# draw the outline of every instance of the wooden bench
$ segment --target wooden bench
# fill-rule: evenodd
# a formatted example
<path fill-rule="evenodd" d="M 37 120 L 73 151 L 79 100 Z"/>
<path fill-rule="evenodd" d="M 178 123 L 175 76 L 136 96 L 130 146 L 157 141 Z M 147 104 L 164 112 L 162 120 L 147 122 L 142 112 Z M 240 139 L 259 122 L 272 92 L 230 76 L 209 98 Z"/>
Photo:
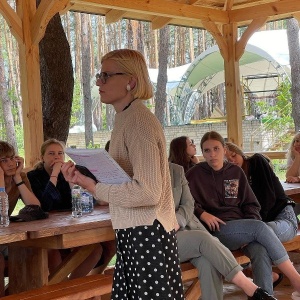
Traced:
<path fill-rule="evenodd" d="M 46 286 L 17 294 L 12 295 L 0 298 L 4 300 L 41 300 L 39 299 L 48 300 L 52 299 L 55 300 L 81 300 L 103 296 L 102 298 L 97 298 L 102 300 L 110 298 L 111 288 L 112 288 L 113 268 L 111 268 L 105 271 L 105 275 L 100 274 L 92 275 Z M 201 295 L 201 290 L 198 275 L 198 270 L 189 262 L 181 263 L 182 279 L 184 283 L 190 283 L 185 292 L 185 300 L 193 300 L 198 299 Z M 290 241 L 283 243 L 286 250 L 290 252 L 293 251 L 300 252 L 300 231 L 298 228 L 298 235 Z M 241 251 L 232 251 L 233 254 L 239 264 L 243 264 L 249 262 L 249 258 L 244 255 Z"/>
<path fill-rule="evenodd" d="M 182 279 L 184 283 L 191 283 L 185 291 L 185 300 L 193 300 L 197 299 L 201 296 L 201 292 L 200 283 L 198 277 L 198 271 L 190 262 L 181 263 Z M 287 242 L 283 243 L 284 246 L 287 252 L 300 252 L 300 229 L 298 228 L 297 236 L 293 239 Z M 250 261 L 249 258 L 244 255 L 242 251 L 236 250 L 238 251 L 231 251 L 239 264 L 244 264 Z"/>
<path fill-rule="evenodd" d="M 113 277 L 110 275 L 96 274 L 66 281 L 50 285 L 44 286 L 40 288 L 34 289 L 16 294 L 6 296 L 0 299 L 7 300 L 63 300 L 81 300 L 93 298 L 94 299 L 104 299 L 99 296 L 103 296 L 111 293 Z"/>

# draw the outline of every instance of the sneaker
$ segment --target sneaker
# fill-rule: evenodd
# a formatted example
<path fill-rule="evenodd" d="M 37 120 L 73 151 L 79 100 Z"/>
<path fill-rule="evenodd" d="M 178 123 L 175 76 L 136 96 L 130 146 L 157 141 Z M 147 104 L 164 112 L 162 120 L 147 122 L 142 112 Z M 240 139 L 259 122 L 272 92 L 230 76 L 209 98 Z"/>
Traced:
<path fill-rule="evenodd" d="M 300 293 L 296 291 L 294 293 L 293 291 L 291 298 L 294 300 L 300 300 Z"/>
<path fill-rule="evenodd" d="M 257 288 L 253 296 L 248 296 L 248 300 L 277 300 L 277 299 L 267 293 L 267 292 L 260 288 Z"/>

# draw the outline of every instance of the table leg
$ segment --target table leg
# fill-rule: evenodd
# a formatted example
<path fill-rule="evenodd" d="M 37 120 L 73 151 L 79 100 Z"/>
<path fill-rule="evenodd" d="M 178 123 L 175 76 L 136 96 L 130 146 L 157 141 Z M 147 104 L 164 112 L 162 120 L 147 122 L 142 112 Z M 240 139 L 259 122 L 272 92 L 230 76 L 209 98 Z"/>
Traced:
<path fill-rule="evenodd" d="M 17 293 L 31 289 L 40 287 L 48 283 L 48 257 L 46 249 L 38 248 L 21 247 L 13 245 L 8 246 L 8 264 L 9 286 L 9 294 Z"/>
<path fill-rule="evenodd" d="M 98 244 L 91 244 L 93 245 L 89 245 L 76 248 L 69 254 L 53 273 L 49 275 L 49 284 L 52 284 L 60 282 L 66 279 L 69 274 L 75 269 L 90 255 L 97 245 Z"/>

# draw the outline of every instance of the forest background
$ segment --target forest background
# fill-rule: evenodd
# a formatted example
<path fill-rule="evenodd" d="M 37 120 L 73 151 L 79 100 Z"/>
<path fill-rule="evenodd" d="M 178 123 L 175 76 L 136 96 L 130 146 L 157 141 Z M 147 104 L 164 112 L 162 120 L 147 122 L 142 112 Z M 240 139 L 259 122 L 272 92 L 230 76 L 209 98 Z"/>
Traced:
<path fill-rule="evenodd" d="M 202 52 L 216 44 L 215 40 L 206 30 L 168 25 L 159 30 L 151 30 L 151 23 L 124 19 L 118 22 L 106 25 L 104 16 L 68 12 L 58 18 L 62 25 L 63 33 L 67 40 L 73 68 L 73 80 L 72 111 L 68 126 L 85 125 L 86 147 L 94 147 L 92 125 L 98 130 L 111 130 L 114 119 L 114 110 L 112 106 L 101 103 L 99 96 L 94 97 L 91 93 L 92 88 L 95 84 L 95 75 L 100 68 L 101 57 L 110 50 L 121 48 L 127 48 L 139 50 L 146 58 L 149 68 L 159 68 L 155 97 L 148 101 L 148 105 L 156 115 L 164 127 L 167 123 L 166 116 L 171 113 L 166 111 L 166 97 L 167 69 L 191 63 Z M 22 112 L 22 100 L 20 90 L 20 79 L 18 53 L 18 45 L 11 33 L 4 19 L 0 15 L 0 139 L 9 141 L 22 154 L 23 145 Z M 300 99 L 297 95 L 297 87 L 299 90 L 299 78 L 300 68 L 296 66 L 300 64 L 299 33 L 298 21 L 291 19 L 268 23 L 260 30 L 288 29 L 288 41 L 297 41 L 290 45 L 290 55 L 293 59 L 295 64 L 294 81 L 298 83 L 293 85 L 293 71 L 292 75 L 292 87 L 288 84 L 281 87 L 278 97 L 279 101 L 275 103 L 269 108 L 270 112 L 280 109 L 285 108 L 285 118 L 279 118 L 294 125 L 296 130 L 300 129 L 300 118 L 296 118 L 293 114 L 293 102 L 300 103 Z M 197 105 L 193 119 L 209 118 L 214 107 L 218 106 L 226 115 L 226 100 L 224 94 L 224 83 L 202 96 Z M 52 110 L 51 120 L 65 118 L 64 110 L 60 104 Z M 43 119 L 48 119 L 45 101 L 43 101 Z M 64 60 L 62 53 L 66 50 L 61 47 L 61 51 L 57 51 L 57 55 Z M 240 36 L 246 28 L 239 28 Z M 46 31 L 45 40 L 47 35 L 51 37 L 50 32 Z M 42 80 L 42 89 L 46 88 Z M 59 139 L 66 140 L 66 135 Z"/>

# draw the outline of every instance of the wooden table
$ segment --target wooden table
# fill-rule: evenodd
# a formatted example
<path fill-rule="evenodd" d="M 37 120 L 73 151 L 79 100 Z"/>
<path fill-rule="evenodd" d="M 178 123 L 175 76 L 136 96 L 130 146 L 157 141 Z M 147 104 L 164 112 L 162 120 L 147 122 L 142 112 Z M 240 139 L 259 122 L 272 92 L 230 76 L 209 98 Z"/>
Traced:
<path fill-rule="evenodd" d="M 284 189 L 285 193 L 297 203 L 300 203 L 300 183 L 289 183 L 281 181 L 281 183 Z"/>
<path fill-rule="evenodd" d="M 11 223 L 8 228 L 2 228 L 0 235 L 0 240 L 9 245 L 9 293 L 15 293 L 49 284 L 58 282 L 65 277 L 65 273 L 76 268 L 94 249 L 94 245 L 101 242 L 114 240 L 115 236 L 114 230 L 112 229 L 108 207 L 104 207 L 96 206 L 93 212 L 88 214 L 84 214 L 81 218 L 73 218 L 70 212 L 60 212 L 50 213 L 49 218 L 30 222 L 15 223 Z M 63 249 L 79 247 L 58 270 L 53 274 L 48 275 L 48 249 Z"/>

